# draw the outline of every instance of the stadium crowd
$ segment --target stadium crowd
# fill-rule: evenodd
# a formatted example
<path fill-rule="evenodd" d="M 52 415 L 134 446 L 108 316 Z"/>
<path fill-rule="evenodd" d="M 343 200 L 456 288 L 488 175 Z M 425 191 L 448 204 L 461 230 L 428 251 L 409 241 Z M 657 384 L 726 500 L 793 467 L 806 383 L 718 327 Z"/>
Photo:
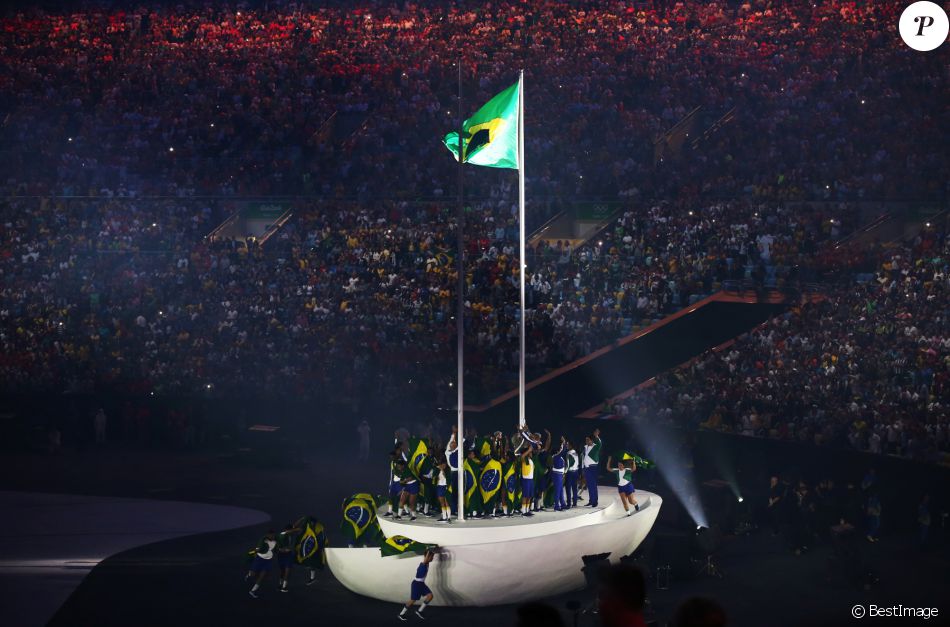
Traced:
<path fill-rule="evenodd" d="M 628 398 L 619 414 L 658 417 L 740 434 L 839 445 L 878 454 L 895 454 L 933 462 L 950 452 L 950 430 L 948 404 L 950 397 L 950 336 L 947 332 L 950 256 L 950 244 L 945 233 L 925 232 L 907 245 L 880 251 L 877 271 L 849 285 L 832 290 L 823 298 L 773 319 L 719 352 L 710 352 Z"/>
<path fill-rule="evenodd" d="M 134 393 L 365 398 L 437 408 L 451 405 L 454 317 L 454 164 L 438 139 L 456 123 L 456 51 L 465 49 L 465 105 L 482 102 L 526 68 L 527 183 L 530 207 L 558 208 L 577 198 L 605 197 L 622 208 L 611 226 L 585 246 L 541 243 L 528 254 L 528 364 L 532 374 L 564 365 L 735 280 L 777 289 L 840 274 L 829 244 L 858 225 L 860 217 L 849 201 L 869 198 L 942 197 L 950 169 L 938 138 L 947 135 L 944 70 L 937 61 L 891 45 L 880 23 L 896 24 L 899 7 L 890 2 L 793 2 L 782 3 L 558 3 L 506 4 L 365 2 L 312 8 L 272 2 L 267 10 L 238 10 L 214 3 L 193 9 L 167 6 L 60 13 L 25 10 L 0 17 L 0 153 L 5 163 L 0 204 L 0 388 L 5 392 L 92 391 L 112 386 Z M 926 321 L 915 326 L 937 354 L 921 357 L 898 330 L 856 327 L 845 317 L 876 289 L 875 322 L 903 307 L 885 285 L 837 292 L 735 345 L 734 372 L 745 372 L 786 333 L 875 334 L 880 360 L 855 360 L 860 427 L 828 415 L 828 391 L 815 385 L 813 415 L 776 426 L 803 438 L 845 436 L 868 448 L 888 424 L 913 434 L 896 409 L 921 403 L 921 385 L 945 394 L 946 339 Z M 517 369 L 517 227 L 511 172 L 469 168 L 468 254 L 466 342 L 473 398 L 508 388 Z M 299 195 L 294 219 L 262 247 L 210 241 L 205 237 L 227 214 L 227 199 L 266 194 Z M 655 160 L 652 141 L 701 103 L 706 125 L 733 109 L 737 119 L 674 158 Z M 790 397 L 802 377 L 777 367 L 743 403 L 761 413 L 773 385 Z M 946 290 L 923 262 L 909 275 L 938 294 L 930 306 L 941 316 Z M 887 369 L 920 358 L 921 374 L 909 382 Z M 822 364 L 824 336 L 798 348 Z M 730 364 L 712 363 L 708 370 L 730 383 Z M 866 407 L 875 396 L 888 402 L 877 417 Z M 723 424 L 740 424 L 744 415 L 722 417 Z M 946 446 L 945 425 L 933 435 Z"/>
<path fill-rule="evenodd" d="M 464 50 L 466 102 L 479 104 L 526 69 L 528 185 L 530 197 L 613 196 L 671 198 L 757 194 L 777 198 L 907 197 L 906 181 L 915 181 L 915 196 L 945 193 L 948 169 L 939 138 L 947 134 L 947 115 L 941 104 L 946 80 L 938 58 L 891 45 L 901 5 L 891 2 L 790 2 L 628 3 L 605 0 L 576 5 L 548 0 L 529 3 L 426 2 L 397 4 L 380 0 L 312 7 L 276 2 L 254 11 L 216 3 L 196 6 L 134 5 L 124 10 L 90 9 L 66 13 L 25 10 L 6 13 L 0 22 L 0 102 L 5 118 L 0 130 L 7 188 L 23 193 L 65 195 L 123 186 L 148 194 L 317 194 L 367 198 L 404 194 L 412 198 L 439 196 L 455 178 L 438 139 L 456 123 L 456 57 Z M 707 124 L 734 109 L 737 120 L 680 159 L 654 163 L 652 141 L 700 104 Z M 487 180 L 503 173 L 480 173 Z"/>

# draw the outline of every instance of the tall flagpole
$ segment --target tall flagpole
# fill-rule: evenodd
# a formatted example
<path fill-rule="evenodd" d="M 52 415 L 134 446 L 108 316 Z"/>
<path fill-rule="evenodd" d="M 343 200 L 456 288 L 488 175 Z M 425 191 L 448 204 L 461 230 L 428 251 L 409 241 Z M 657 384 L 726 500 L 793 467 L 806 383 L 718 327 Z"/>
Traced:
<path fill-rule="evenodd" d="M 458 142 L 458 156 L 459 164 L 458 185 L 457 226 L 457 254 L 456 269 L 458 277 L 457 282 L 457 307 L 456 316 L 457 338 L 457 436 L 456 436 L 458 520 L 464 522 L 464 478 L 465 474 L 463 465 L 465 457 L 463 450 L 464 434 L 464 304 L 465 278 L 464 249 L 464 218 L 463 195 L 464 155 L 464 136 L 463 132 L 464 122 L 462 104 L 462 63 L 459 57 L 458 66 L 458 113 L 459 117 Z"/>
<path fill-rule="evenodd" d="M 525 174 L 524 151 L 524 113 L 523 109 L 524 97 L 523 70 L 521 70 L 519 78 L 518 115 L 518 147 L 519 207 L 520 250 L 519 257 L 521 267 L 519 272 L 520 284 L 520 321 L 519 382 L 519 425 L 523 428 L 526 424 L 525 401 L 525 362 L 526 344 L 525 333 L 526 325 L 525 314 L 526 292 L 525 288 L 527 264 L 525 249 Z"/>

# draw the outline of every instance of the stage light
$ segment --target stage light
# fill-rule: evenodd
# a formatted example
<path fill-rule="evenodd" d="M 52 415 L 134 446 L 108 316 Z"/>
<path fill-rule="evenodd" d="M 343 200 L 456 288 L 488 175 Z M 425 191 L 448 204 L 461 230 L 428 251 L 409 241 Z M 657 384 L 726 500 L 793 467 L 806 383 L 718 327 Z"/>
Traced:
<path fill-rule="evenodd" d="M 698 527 L 709 527 L 708 519 L 700 499 L 693 469 L 685 455 L 680 449 L 677 439 L 666 429 L 649 420 L 628 420 L 627 423 L 635 433 L 639 442 L 644 446 L 647 456 L 655 462 L 657 471 L 662 476 L 693 522 Z"/>
<path fill-rule="evenodd" d="M 739 503 L 742 503 L 744 500 L 745 499 L 741 496 L 739 496 L 737 500 L 738 500 Z"/>
<path fill-rule="evenodd" d="M 703 525 L 697 525 L 696 528 L 697 533 L 703 529 Z"/>
<path fill-rule="evenodd" d="M 169 147 L 168 150 L 168 152 L 174 152 L 174 147 Z"/>
<path fill-rule="evenodd" d="M 71 138 L 70 136 L 68 139 L 68 142 L 72 142 L 73 140 L 72 136 Z"/>

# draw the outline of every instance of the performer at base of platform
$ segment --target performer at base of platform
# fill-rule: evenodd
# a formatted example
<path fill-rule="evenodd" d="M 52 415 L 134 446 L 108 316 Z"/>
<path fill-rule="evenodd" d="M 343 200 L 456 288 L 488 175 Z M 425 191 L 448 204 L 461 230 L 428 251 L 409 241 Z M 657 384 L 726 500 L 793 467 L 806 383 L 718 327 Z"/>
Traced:
<path fill-rule="evenodd" d="M 407 621 L 407 614 L 417 601 L 422 600 L 420 607 L 416 610 L 416 614 L 420 619 L 424 619 L 423 612 L 427 606 L 433 599 L 433 595 L 430 588 L 425 584 L 425 580 L 428 573 L 429 566 L 434 556 L 434 551 L 431 549 L 427 549 L 422 562 L 417 568 L 416 575 L 411 585 L 410 594 L 410 599 L 402 609 L 398 617 L 402 621 Z"/>

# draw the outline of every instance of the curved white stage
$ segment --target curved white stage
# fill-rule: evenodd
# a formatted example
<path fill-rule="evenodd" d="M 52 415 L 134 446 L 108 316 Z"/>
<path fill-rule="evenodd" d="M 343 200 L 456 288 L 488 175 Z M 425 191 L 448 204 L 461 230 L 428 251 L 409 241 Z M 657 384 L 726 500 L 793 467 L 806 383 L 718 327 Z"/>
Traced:
<path fill-rule="evenodd" d="M 434 593 L 433 605 L 482 606 L 524 602 L 581 588 L 585 584 L 582 556 L 608 553 L 612 563 L 633 552 L 653 527 L 663 501 L 657 494 L 637 490 L 636 495 L 641 507 L 639 512 L 626 517 L 615 487 L 599 486 L 603 506 L 594 509 L 582 507 L 562 512 L 543 512 L 531 518 L 474 520 L 448 525 L 421 518 L 414 522 L 379 520 L 385 535 L 403 535 L 419 542 L 440 544 L 441 550 L 430 567 L 427 583 Z M 382 557 L 379 548 L 327 548 L 327 564 L 336 578 L 351 591 L 381 600 L 402 604 L 408 599 L 410 585 L 421 557 L 417 555 Z"/>

